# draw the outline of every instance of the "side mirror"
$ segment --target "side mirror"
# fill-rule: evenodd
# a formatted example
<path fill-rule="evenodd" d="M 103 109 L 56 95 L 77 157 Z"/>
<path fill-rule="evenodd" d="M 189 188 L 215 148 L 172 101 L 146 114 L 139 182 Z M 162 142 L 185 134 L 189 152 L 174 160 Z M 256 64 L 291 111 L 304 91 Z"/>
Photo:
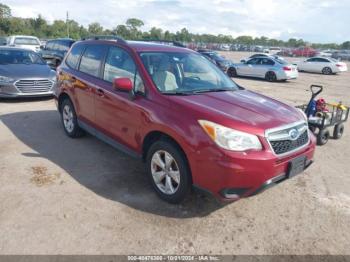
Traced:
<path fill-rule="evenodd" d="M 246 60 L 242 59 L 244 60 L 240 60 L 241 63 L 246 63 Z"/>
<path fill-rule="evenodd" d="M 113 82 L 113 87 L 117 90 L 121 91 L 130 92 L 133 90 L 133 85 L 132 81 L 128 78 L 115 78 Z"/>
<path fill-rule="evenodd" d="M 44 45 L 40 45 L 40 48 L 41 50 L 45 50 L 45 46 Z"/>

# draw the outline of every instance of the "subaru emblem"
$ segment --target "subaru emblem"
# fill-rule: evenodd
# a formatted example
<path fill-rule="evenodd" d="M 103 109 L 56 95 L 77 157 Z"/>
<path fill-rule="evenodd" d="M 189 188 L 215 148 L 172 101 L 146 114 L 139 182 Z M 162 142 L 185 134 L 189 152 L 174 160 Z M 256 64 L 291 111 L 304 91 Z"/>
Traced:
<path fill-rule="evenodd" d="M 299 136 L 299 131 L 297 129 L 293 129 L 289 131 L 289 135 L 291 139 L 292 140 L 296 140 Z"/>

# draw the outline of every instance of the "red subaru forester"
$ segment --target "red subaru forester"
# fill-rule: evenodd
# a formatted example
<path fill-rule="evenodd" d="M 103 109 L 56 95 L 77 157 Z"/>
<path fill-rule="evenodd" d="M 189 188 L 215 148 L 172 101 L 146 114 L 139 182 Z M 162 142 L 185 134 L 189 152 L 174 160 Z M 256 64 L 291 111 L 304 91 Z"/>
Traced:
<path fill-rule="evenodd" d="M 180 203 L 186 196 L 192 187 L 201 189 L 224 201 L 231 201 L 255 194 L 271 186 L 300 173 L 312 163 L 315 146 L 315 138 L 309 131 L 305 115 L 297 109 L 265 96 L 246 90 L 235 83 L 216 66 L 198 53 L 185 48 L 146 42 L 126 41 L 117 37 L 111 40 L 92 39 L 78 42 L 73 45 L 57 72 L 58 78 L 55 96 L 65 132 L 71 137 L 79 137 L 86 131 L 113 146 L 133 156 L 141 158 L 146 163 L 148 176 L 157 194 L 163 199 L 171 203 Z"/>

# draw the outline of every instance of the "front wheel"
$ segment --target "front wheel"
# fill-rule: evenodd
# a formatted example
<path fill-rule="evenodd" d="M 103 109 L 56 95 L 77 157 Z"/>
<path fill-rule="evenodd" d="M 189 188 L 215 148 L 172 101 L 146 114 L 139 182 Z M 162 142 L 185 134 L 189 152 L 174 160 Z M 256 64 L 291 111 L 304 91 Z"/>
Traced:
<path fill-rule="evenodd" d="M 191 186 L 191 175 L 184 153 L 175 144 L 170 141 L 164 140 L 160 140 L 153 144 L 148 151 L 146 159 L 147 171 L 153 187 L 160 198 L 172 204 L 177 204 L 183 201 L 189 193 Z"/>
<path fill-rule="evenodd" d="M 236 77 L 237 76 L 237 72 L 235 68 L 232 67 L 228 69 L 227 73 L 229 77 Z"/>

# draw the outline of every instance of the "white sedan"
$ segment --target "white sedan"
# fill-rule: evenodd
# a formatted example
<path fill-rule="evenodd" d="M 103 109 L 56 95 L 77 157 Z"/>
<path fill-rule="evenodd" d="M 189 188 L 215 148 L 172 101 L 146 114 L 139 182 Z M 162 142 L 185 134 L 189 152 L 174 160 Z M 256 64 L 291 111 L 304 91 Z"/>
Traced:
<path fill-rule="evenodd" d="M 343 62 L 341 62 L 332 58 L 322 57 L 312 57 L 296 64 L 298 68 L 299 71 L 311 72 L 316 73 L 320 73 L 328 75 L 347 71 L 347 64 Z"/>

